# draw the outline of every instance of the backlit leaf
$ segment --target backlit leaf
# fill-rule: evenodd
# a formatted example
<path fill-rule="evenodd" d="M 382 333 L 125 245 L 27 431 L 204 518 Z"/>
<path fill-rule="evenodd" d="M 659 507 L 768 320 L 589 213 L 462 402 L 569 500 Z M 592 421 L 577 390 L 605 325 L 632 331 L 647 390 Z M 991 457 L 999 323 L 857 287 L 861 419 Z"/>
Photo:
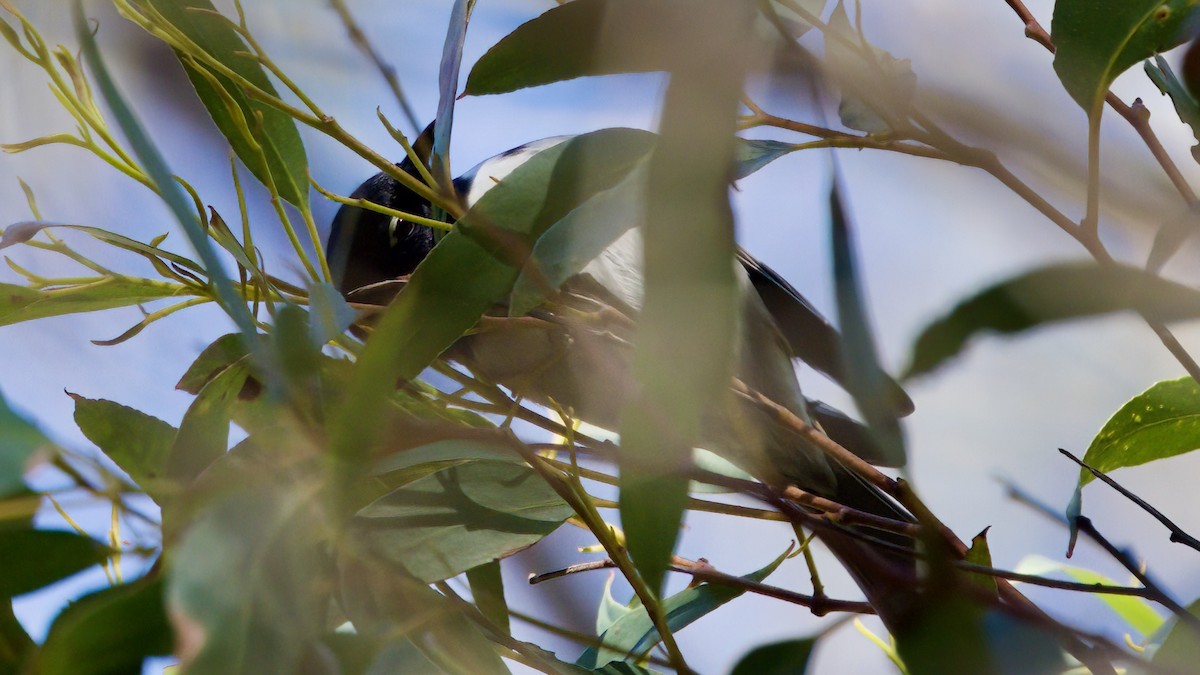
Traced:
<path fill-rule="evenodd" d="M 1032 270 L 992 285 L 960 303 L 948 314 L 926 326 L 916 341 L 905 378 L 930 372 L 963 350 L 970 339 L 982 333 L 1014 334 L 1052 323 L 1125 311 L 1144 312 L 1160 321 L 1200 318 L 1200 291 L 1163 279 L 1136 268 L 1123 266 L 1101 266 L 1089 263 L 1064 263 Z"/>

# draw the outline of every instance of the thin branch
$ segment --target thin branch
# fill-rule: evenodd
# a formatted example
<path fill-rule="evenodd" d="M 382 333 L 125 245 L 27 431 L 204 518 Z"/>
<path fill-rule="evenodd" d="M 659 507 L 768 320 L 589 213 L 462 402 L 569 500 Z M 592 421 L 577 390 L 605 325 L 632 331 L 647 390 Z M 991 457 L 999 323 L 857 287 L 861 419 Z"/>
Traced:
<path fill-rule="evenodd" d="M 1128 551 L 1118 548 L 1099 532 L 1090 518 L 1080 515 L 1075 520 L 1078 530 L 1088 536 L 1118 562 L 1149 590 L 1153 595 L 1147 597 L 1164 606 L 1177 616 L 1182 621 L 1200 633 L 1200 619 L 1189 612 L 1175 600 L 1143 571 L 1142 566 L 1132 556 Z"/>
<path fill-rule="evenodd" d="M 421 130 L 421 125 L 401 86 L 394 67 L 381 56 L 371 43 L 351 13 L 344 0 L 330 0 L 331 6 L 338 14 L 354 44 L 364 53 L 375 66 L 387 83 L 408 121 L 415 134 Z"/>
<path fill-rule="evenodd" d="M 1185 531 L 1149 503 L 1121 485 L 1103 472 L 1087 464 L 1065 449 L 1060 448 L 1058 451 L 1083 468 L 1088 470 L 1096 478 L 1104 482 L 1151 515 L 1170 531 L 1170 542 L 1181 543 L 1196 550 L 1200 551 L 1200 541 Z"/>

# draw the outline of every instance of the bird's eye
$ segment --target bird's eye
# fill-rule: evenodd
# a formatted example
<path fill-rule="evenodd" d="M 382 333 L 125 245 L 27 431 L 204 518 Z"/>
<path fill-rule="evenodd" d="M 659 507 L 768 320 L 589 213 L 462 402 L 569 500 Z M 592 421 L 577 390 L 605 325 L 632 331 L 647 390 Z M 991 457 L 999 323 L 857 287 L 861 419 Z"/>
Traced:
<path fill-rule="evenodd" d="M 389 221 L 388 226 L 389 244 L 394 247 L 398 245 L 399 241 L 399 228 L 405 221 L 394 215 Z"/>

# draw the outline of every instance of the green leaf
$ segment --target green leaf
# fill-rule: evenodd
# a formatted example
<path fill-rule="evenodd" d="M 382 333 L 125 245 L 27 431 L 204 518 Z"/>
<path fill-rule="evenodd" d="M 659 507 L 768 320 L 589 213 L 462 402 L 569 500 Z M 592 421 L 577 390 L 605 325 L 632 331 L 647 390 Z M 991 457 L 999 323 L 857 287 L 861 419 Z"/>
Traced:
<path fill-rule="evenodd" d="M 466 675 L 486 675 L 509 672 L 479 628 L 463 615 L 462 607 L 387 563 L 368 555 L 361 550 L 349 549 L 339 559 L 341 605 L 358 632 L 373 637 L 386 646 L 371 668 L 371 673 L 452 673 Z"/>
<path fill-rule="evenodd" d="M 475 0 L 455 0 L 451 13 L 439 68 L 439 101 L 434 132 L 434 139 L 430 164 L 433 176 L 441 185 L 450 186 L 453 177 L 450 169 L 449 152 L 455 105 L 458 95 L 458 81 L 461 68 L 462 54 L 467 30 Z"/>
<path fill-rule="evenodd" d="M 227 451 L 230 424 L 238 397 L 250 375 L 244 362 L 238 362 L 222 371 L 203 387 L 183 417 L 166 466 L 167 475 L 173 480 L 185 485 L 189 484 L 214 461 Z"/>
<path fill-rule="evenodd" d="M 732 671 L 732 675 L 803 675 L 807 670 L 808 662 L 818 638 L 802 638 L 783 641 L 757 647 L 741 658 Z"/>
<path fill-rule="evenodd" d="M 1098 593 L 1094 596 L 1104 603 L 1133 630 L 1146 637 L 1154 635 L 1164 624 L 1164 618 L 1156 612 L 1145 598 Z M 1033 555 L 1022 559 L 1015 570 L 1021 573 L 1043 576 L 1051 572 L 1061 572 L 1082 583 L 1110 586 L 1121 586 L 1118 582 L 1094 571 L 1079 567 L 1068 565 L 1040 556 Z"/>
<path fill-rule="evenodd" d="M 1190 127 L 1195 138 L 1200 142 L 1200 105 L 1183 84 L 1176 77 L 1166 59 L 1156 55 L 1153 61 L 1147 60 L 1144 65 L 1144 69 L 1147 75 L 1162 93 L 1169 96 L 1180 119 Z"/>
<path fill-rule="evenodd" d="M 32 653 L 37 646 L 22 626 L 13 613 L 11 601 L 7 600 L 0 604 L 0 672 L 7 673 L 16 673 L 23 672 L 22 667 L 28 655 Z"/>
<path fill-rule="evenodd" d="M 175 637 L 166 615 L 163 598 L 163 584 L 160 578 L 143 578 L 131 583 L 105 589 L 75 600 L 56 617 L 37 659 L 37 672 L 47 675 L 110 675 L 116 673 L 140 672 L 145 657 L 171 655 Z"/>
<path fill-rule="evenodd" d="M 393 491 L 361 510 L 353 521 L 353 533 L 360 546 L 402 567 L 424 583 L 439 581 L 528 547 L 554 531 L 573 511 L 533 470 L 524 465 L 508 462 L 480 461 L 458 466 L 452 466 Z"/>
<path fill-rule="evenodd" d="M 49 442 L 38 428 L 11 409 L 2 394 L 0 394 L 0 499 L 25 491 L 24 473 L 29 469 L 36 452 L 40 449 L 47 446 Z"/>
<path fill-rule="evenodd" d="M 122 249 L 137 253 L 150 260 L 164 260 L 175 264 L 194 272 L 203 272 L 202 268 L 187 258 L 97 227 L 44 222 L 43 221 L 17 223 L 5 228 L 0 238 L 0 249 L 28 241 L 41 231 L 48 228 L 62 228 L 84 233 L 96 239 Z"/>
<path fill-rule="evenodd" d="M 601 636 L 605 646 L 602 650 L 594 647 L 586 649 L 576 663 L 587 668 L 600 668 L 612 662 L 642 655 L 651 649 L 660 639 L 644 607 L 639 606 L 615 621 Z M 662 601 L 668 625 L 672 631 L 680 630 L 744 593 L 742 588 L 706 583 L 702 583 L 675 594 Z M 766 566 L 741 578 L 749 581 L 761 582 L 777 569 L 792 552 L 790 548 Z"/>
<path fill-rule="evenodd" d="M 793 152 L 797 149 L 795 144 L 769 140 L 745 139 L 739 138 L 736 153 L 736 160 L 734 176 L 736 180 L 741 180 L 751 175 L 777 159 Z"/>
<path fill-rule="evenodd" d="M 619 73 L 647 72 L 666 69 L 668 56 L 663 53 L 661 31 L 636 0 L 576 0 L 552 8 L 538 17 L 520 26 L 485 53 L 470 71 L 465 88 L 467 95 L 499 94 L 581 77 Z"/>
<path fill-rule="evenodd" d="M 1102 109 L 1104 99 L 1111 84 L 1121 73 L 1141 61 L 1183 43 L 1192 37 L 1197 27 L 1196 10 L 1200 4 L 1195 0 L 1056 0 L 1052 21 L 1052 33 L 1056 48 L 1054 69 L 1067 91 L 1091 118 L 1097 116 Z"/>
<path fill-rule="evenodd" d="M 222 335 L 205 348 L 187 370 L 176 385 L 176 389 L 195 395 L 211 380 L 236 361 L 246 356 L 247 351 L 239 333 Z"/>
<path fill-rule="evenodd" d="M 508 606 L 504 594 L 504 587 L 499 559 L 494 561 L 466 570 L 466 576 L 475 603 L 481 613 L 505 635 L 511 635 Z"/>
<path fill-rule="evenodd" d="M 612 625 L 625 616 L 636 610 L 616 600 L 612 594 L 612 588 L 616 575 L 610 572 L 605 582 L 597 612 L 596 627 L 596 635 L 603 635 Z"/>
<path fill-rule="evenodd" d="M 982 531 L 972 539 L 971 545 L 964 558 L 966 562 L 986 567 L 993 567 L 987 537 L 990 526 Z M 968 579 L 978 584 L 990 593 L 995 594 L 997 590 L 996 578 L 986 575 L 968 573 Z"/>
<path fill-rule="evenodd" d="M 696 13 L 673 3 L 642 3 L 642 9 L 661 33 L 655 45 L 669 54 L 670 83 L 665 92 L 659 139 L 649 160 L 643 233 L 644 300 L 638 317 L 633 372 L 641 391 L 625 404 L 620 423 L 620 514 L 629 553 L 640 575 L 652 591 L 658 594 L 680 529 L 689 481 L 679 469 L 688 467 L 692 448 L 699 444 L 702 416 L 726 401 L 733 364 L 741 296 L 735 275 L 733 221 L 728 182 L 736 159 L 736 114 L 750 60 L 753 6 L 747 3 L 712 2 Z"/>
<path fill-rule="evenodd" d="M 1200 660 L 1200 639 L 1193 625 L 1175 619 L 1159 647 L 1151 659 L 1152 664 L 1166 671 L 1189 672 Z M 1192 602 L 1187 609 L 1190 614 L 1200 617 L 1200 600 Z"/>
<path fill-rule="evenodd" d="M 264 103 L 250 99 L 233 81 L 218 73 L 210 73 L 224 92 L 216 90 L 212 80 L 197 71 L 198 61 L 181 57 L 181 62 L 200 99 L 218 128 L 247 168 L 265 185 L 275 187 L 282 198 L 302 209 L 308 206 L 307 157 L 294 121 L 290 116 Z M 251 51 L 225 19 L 195 9 L 217 11 L 209 0 L 145 0 L 175 27 L 215 59 L 268 94 L 277 96 L 276 90 L 257 59 L 236 53 Z M 237 113 L 229 109 L 223 94 L 233 100 Z M 261 127 L 255 120 L 260 114 Z"/>
<path fill-rule="evenodd" d="M 1093 440 L 1083 458 L 1084 462 L 1105 473 L 1121 468 L 1139 465 L 1160 459 L 1190 452 L 1200 447 L 1200 387 L 1192 377 L 1186 377 L 1157 383 L 1122 406 L 1108 421 Z M 1095 478 L 1087 469 L 1080 468 L 1080 488 Z"/>
<path fill-rule="evenodd" d="M 1122 311 L 1139 311 L 1162 321 L 1200 318 L 1200 291 L 1163 279 L 1136 268 L 1116 265 L 1102 266 L 1089 263 L 1064 263 L 1032 270 L 993 285 L 960 303 L 947 315 L 926 326 L 916 341 L 910 363 L 904 376 L 908 378 L 930 372 L 961 351 L 975 334 L 990 332 L 1013 334 L 1061 321 L 1102 315 Z"/>
<path fill-rule="evenodd" d="M 166 593 L 172 618 L 182 646 L 181 659 L 188 674 L 298 672 L 307 648 L 325 628 L 332 584 L 324 565 L 321 507 L 309 486 L 262 475 L 240 477 L 246 483 L 237 490 L 227 489 L 204 507 L 182 536 L 174 552 Z"/>
<path fill-rule="evenodd" d="M 167 465 L 177 433 L 176 429 L 168 423 L 129 407 L 103 399 L 89 399 L 72 394 L 75 404 L 74 420 L 85 436 L 96 445 L 158 503 L 162 504 L 171 494 Z"/>
<path fill-rule="evenodd" d="M 0 559 L 0 598 L 9 598 L 36 590 L 96 565 L 103 563 L 110 554 L 109 548 L 90 538 L 70 531 L 22 529 L 0 529 L 0 547 L 5 553 Z"/>
<path fill-rule="evenodd" d="M 313 343 L 319 348 L 342 335 L 357 318 L 356 312 L 352 309 L 338 290 L 329 283 L 313 284 L 309 289 L 310 330 Z"/>
<path fill-rule="evenodd" d="M 905 466 L 906 454 L 903 434 L 892 403 L 891 381 L 880 364 L 873 334 L 868 317 L 862 284 L 859 278 L 852 231 L 842 198 L 836 173 L 830 194 L 832 258 L 839 322 L 844 338 L 843 362 L 846 375 L 845 385 L 867 423 L 876 447 L 891 466 Z"/>
<path fill-rule="evenodd" d="M 165 160 L 118 89 L 103 61 L 90 26 L 83 12 L 82 3 L 77 0 L 74 4 L 72 18 L 82 52 L 90 66 L 95 83 L 155 189 L 180 224 L 200 259 L 222 307 L 238 327 L 247 341 L 252 340 L 256 334 L 254 319 L 224 272 L 204 226 L 177 182 Z M 272 372 L 268 362 L 262 360 L 261 366 Z"/>
<path fill-rule="evenodd" d="M 506 299 L 525 260 L 512 257 L 513 248 L 529 250 L 543 231 L 593 194 L 605 190 L 621 180 L 641 154 L 648 132 L 626 129 L 609 129 L 583 135 L 545 150 L 520 166 L 483 196 L 419 266 L 405 288 L 384 313 L 356 364 L 354 378 L 343 401 L 331 419 L 331 448 L 336 457 L 351 458 L 368 451 L 378 437 L 378 420 L 398 379 L 412 379 L 467 330 L 471 328 L 489 307 Z M 463 270 L 471 270 L 471 284 L 463 283 Z"/>
<path fill-rule="evenodd" d="M 98 277 L 95 282 L 45 290 L 39 290 L 17 285 L 0 283 L 0 326 L 49 317 L 130 306 L 165 298 L 190 296 L 195 294 L 193 290 L 179 284 L 130 277 L 104 278 Z"/>
<path fill-rule="evenodd" d="M 645 158 L 652 148 L 653 137 L 646 137 L 645 155 L 621 181 L 611 188 L 595 195 L 554 224 L 537 241 L 531 255 L 514 284 L 509 305 L 509 316 L 522 316 L 542 303 L 622 235 L 640 222 L 645 209 L 646 165 Z"/>

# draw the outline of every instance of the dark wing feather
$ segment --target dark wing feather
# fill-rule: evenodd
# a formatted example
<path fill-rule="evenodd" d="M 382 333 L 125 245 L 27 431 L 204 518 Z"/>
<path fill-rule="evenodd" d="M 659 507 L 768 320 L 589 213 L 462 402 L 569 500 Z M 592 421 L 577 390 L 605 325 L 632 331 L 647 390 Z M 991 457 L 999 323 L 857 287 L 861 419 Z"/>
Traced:
<path fill-rule="evenodd" d="M 740 249 L 736 252 L 738 260 L 746 270 L 754 287 L 790 346 L 793 355 L 840 384 L 846 386 L 846 374 L 841 349 L 843 337 L 800 293 L 778 274 L 746 252 Z M 912 401 L 899 384 L 889 378 L 890 397 L 896 413 L 901 416 L 910 414 L 914 408 Z"/>

